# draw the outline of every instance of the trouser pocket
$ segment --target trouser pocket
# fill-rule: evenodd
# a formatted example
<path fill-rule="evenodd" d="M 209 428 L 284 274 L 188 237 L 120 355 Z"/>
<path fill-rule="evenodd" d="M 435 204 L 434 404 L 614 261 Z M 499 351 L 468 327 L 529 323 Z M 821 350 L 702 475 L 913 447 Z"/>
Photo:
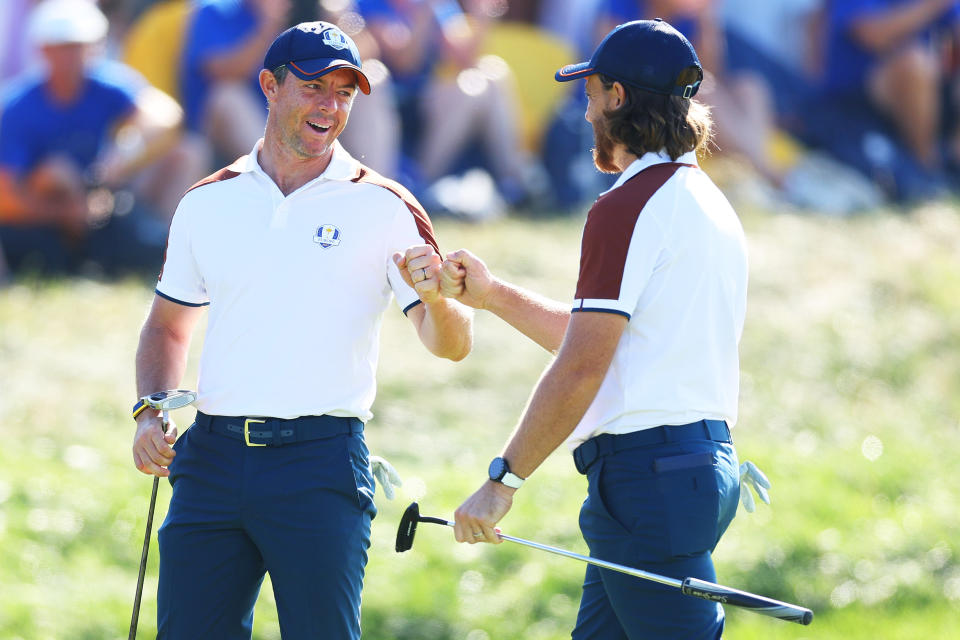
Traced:
<path fill-rule="evenodd" d="M 720 493 L 717 480 L 718 473 L 713 454 L 707 451 L 680 455 L 656 458 L 653 464 L 657 491 L 664 504 L 668 548 L 672 556 L 683 556 L 712 551 L 719 537 L 717 529 L 719 512 Z"/>

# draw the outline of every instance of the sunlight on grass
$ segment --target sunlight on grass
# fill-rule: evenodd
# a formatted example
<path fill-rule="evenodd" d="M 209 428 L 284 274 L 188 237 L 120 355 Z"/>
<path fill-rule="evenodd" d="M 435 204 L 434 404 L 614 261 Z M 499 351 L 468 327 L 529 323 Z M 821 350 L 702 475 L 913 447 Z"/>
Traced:
<path fill-rule="evenodd" d="M 729 608 L 728 638 L 747 639 L 947 637 L 954 633 L 960 597 L 955 481 L 960 472 L 960 353 L 960 213 L 941 204 L 903 215 L 887 212 L 847 220 L 744 214 L 751 256 L 751 289 L 742 352 L 741 415 L 735 434 L 741 458 L 755 461 L 772 480 L 772 504 L 737 518 L 715 553 L 720 583 L 812 607 L 817 618 L 808 629 Z M 6 438 L 0 452 L 0 639 L 125 638 L 127 634 L 151 481 L 134 469 L 130 454 L 133 356 L 140 324 L 152 297 L 152 282 L 22 282 L 0 292 L 0 427 Z M 576 615 L 584 565 L 514 545 L 458 546 L 447 527 L 421 524 L 415 548 L 401 555 L 392 551 L 397 523 L 408 502 L 418 500 L 424 514 L 446 517 L 484 480 L 486 465 L 509 434 L 550 356 L 496 318 L 478 311 L 474 353 L 459 364 L 430 358 L 403 316 L 392 308 L 384 321 L 378 397 L 366 434 L 372 452 L 389 458 L 406 481 L 394 503 L 379 494 L 364 596 L 364 636 L 376 640 L 551 640 L 568 637 Z M 471 248 L 501 276 L 565 301 L 572 299 L 582 218 L 537 221 L 505 220 L 479 227 L 440 221 L 437 231 L 444 249 Z M 506 533 L 585 553 L 576 518 L 587 485 L 561 449 L 525 485 L 502 526 Z M 154 536 L 140 621 L 141 638 L 155 634 L 157 556 Z M 255 638 L 280 638 L 269 580 L 256 607 Z M 194 386 L 202 332 L 197 333 L 185 386 Z M 161 482 L 155 527 L 165 515 L 170 486 Z M 183 428 L 191 421 L 192 409 L 173 414 Z"/>

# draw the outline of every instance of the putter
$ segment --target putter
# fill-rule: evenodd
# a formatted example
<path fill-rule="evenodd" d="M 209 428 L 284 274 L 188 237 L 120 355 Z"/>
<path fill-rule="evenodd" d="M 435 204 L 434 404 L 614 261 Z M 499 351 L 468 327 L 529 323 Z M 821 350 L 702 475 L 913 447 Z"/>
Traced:
<path fill-rule="evenodd" d="M 158 490 L 159 476 L 154 476 L 140 564 L 134 604 L 128 640 L 134 640 L 136 636 L 142 592 L 148 555 L 155 506 Z M 197 393 L 189 390 L 167 390 L 144 396 L 141 400 L 151 408 L 162 412 L 162 427 L 165 434 L 169 423 L 169 411 L 191 405 L 197 398 Z"/>
<path fill-rule="evenodd" d="M 728 605 L 744 608 L 750 611 L 804 625 L 810 625 L 814 613 L 806 608 L 690 577 L 681 580 L 659 575 L 634 568 L 578 554 L 558 548 L 506 535 L 497 530 L 497 535 L 502 539 L 636 577 L 679 589 L 683 594 Z M 453 527 L 455 523 L 439 518 L 420 515 L 418 505 L 415 501 L 406 510 L 401 519 L 397 535 L 395 549 L 397 553 L 409 550 L 412 546 L 418 522 L 423 522 Z"/>

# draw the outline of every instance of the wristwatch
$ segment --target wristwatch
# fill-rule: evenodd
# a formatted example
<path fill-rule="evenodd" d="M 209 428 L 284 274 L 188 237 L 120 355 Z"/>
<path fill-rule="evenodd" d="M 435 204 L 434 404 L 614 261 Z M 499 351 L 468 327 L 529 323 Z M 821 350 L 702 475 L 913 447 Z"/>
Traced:
<path fill-rule="evenodd" d="M 519 489 L 524 482 L 524 478 L 519 477 L 511 472 L 507 460 L 502 457 L 497 457 L 492 460 L 489 466 L 488 471 L 489 478 L 495 482 L 499 482 L 513 489 Z"/>
<path fill-rule="evenodd" d="M 150 407 L 146 402 L 145 398 L 142 398 L 137 401 L 133 407 L 132 412 L 132 416 L 134 420 L 144 411 Z"/>

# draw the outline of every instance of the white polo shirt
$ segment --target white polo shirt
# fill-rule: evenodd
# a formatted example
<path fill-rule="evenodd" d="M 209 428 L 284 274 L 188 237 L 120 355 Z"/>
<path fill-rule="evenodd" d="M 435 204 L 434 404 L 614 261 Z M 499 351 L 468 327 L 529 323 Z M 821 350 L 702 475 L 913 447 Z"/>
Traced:
<path fill-rule="evenodd" d="M 208 414 L 290 418 L 305 415 L 355 416 L 366 422 L 372 415 L 382 313 L 394 296 L 404 312 L 419 302 L 416 292 L 404 283 L 392 259 L 393 253 L 424 242 L 436 245 L 430 220 L 406 189 L 359 164 L 337 142 L 330 164 L 323 174 L 285 197 L 257 160 L 261 139 L 251 153 L 186 192 L 172 221 L 164 266 L 155 292 L 181 305 L 209 305 L 209 317 L 200 365 L 197 408 Z"/>
<path fill-rule="evenodd" d="M 608 371 L 595 398 L 567 443 L 573 448 L 598 433 L 620 434 L 657 426 L 686 424 L 702 419 L 726 420 L 732 428 L 737 418 L 739 383 L 738 345 L 744 322 L 747 285 L 747 256 L 745 236 L 737 216 L 723 194 L 699 168 L 692 151 L 672 162 L 668 155 L 648 153 L 631 163 L 611 189 L 600 196 L 588 215 L 583 234 L 580 270 L 573 312 L 595 311 L 621 314 L 629 319 Z"/>

